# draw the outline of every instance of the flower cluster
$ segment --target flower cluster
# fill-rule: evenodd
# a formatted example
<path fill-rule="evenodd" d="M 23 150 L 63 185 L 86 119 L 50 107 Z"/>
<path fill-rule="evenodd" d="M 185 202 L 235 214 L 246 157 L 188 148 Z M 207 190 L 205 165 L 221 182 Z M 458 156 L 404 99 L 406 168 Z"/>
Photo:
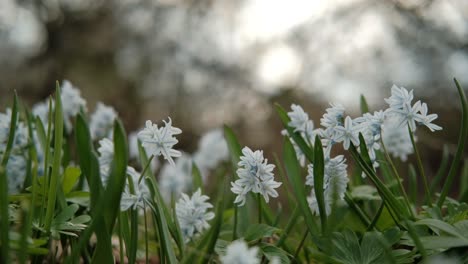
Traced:
<path fill-rule="evenodd" d="M 150 199 L 151 195 L 149 189 L 146 185 L 144 179 L 139 182 L 141 174 L 132 167 L 128 165 L 126 172 L 130 179 L 132 184 L 126 184 L 121 200 L 120 205 L 120 210 L 125 211 L 131 208 L 136 209 L 137 207 L 144 208 L 144 203 Z"/>
<path fill-rule="evenodd" d="M 208 132 L 202 136 L 199 142 L 198 150 L 194 153 L 193 157 L 195 162 L 201 171 L 203 177 L 206 177 L 207 171 L 213 169 L 222 161 L 227 160 L 229 155 L 228 148 L 227 144 L 224 138 L 222 130 L 217 129 Z"/>
<path fill-rule="evenodd" d="M 221 263 L 226 264 L 240 264 L 238 263 L 247 264 L 260 264 L 260 259 L 258 256 L 258 247 L 253 247 L 249 249 L 247 243 L 243 240 L 236 240 L 231 243 L 226 249 L 226 254 L 220 257 Z"/>
<path fill-rule="evenodd" d="M 273 170 L 275 166 L 271 164 L 268 164 L 268 160 L 263 158 L 263 151 L 258 150 L 254 152 L 249 147 L 244 147 L 242 150 L 243 156 L 241 156 L 238 165 L 237 174 L 240 178 L 234 182 L 231 182 L 231 191 L 237 195 L 237 196 L 234 202 L 238 204 L 238 206 L 244 206 L 246 199 L 246 195 L 250 192 L 262 194 L 266 202 L 269 202 L 269 196 L 273 197 L 277 197 L 279 193 L 274 189 L 279 187 L 282 183 L 274 181 Z"/>
<path fill-rule="evenodd" d="M 301 106 L 292 103 L 291 107 L 292 111 L 287 114 L 291 120 L 288 125 L 294 129 L 294 132 L 298 132 L 305 139 L 307 144 L 313 144 L 315 138 L 314 125 L 312 120 L 310 120 L 308 114 L 303 110 Z M 305 166 L 306 162 L 306 158 L 304 154 L 296 143 L 290 138 L 290 140 L 292 143 L 299 161 L 300 161 L 301 166 Z M 282 135 L 288 136 L 287 130 L 282 130 Z"/>
<path fill-rule="evenodd" d="M 100 102 L 96 106 L 95 112 L 91 115 L 90 122 L 90 129 L 91 135 L 94 139 L 98 139 L 106 137 L 112 137 L 112 131 L 114 122 L 117 117 L 117 113 L 113 107 L 107 106 Z"/>
<path fill-rule="evenodd" d="M 72 129 L 72 118 L 76 116 L 81 110 L 86 111 L 86 102 L 81 96 L 80 90 L 75 87 L 68 81 L 64 80 L 61 87 L 61 98 L 63 111 L 64 121 L 64 125 L 67 132 L 70 133 Z"/>
<path fill-rule="evenodd" d="M 180 157 L 181 155 L 180 151 L 174 150 L 173 146 L 178 143 L 178 140 L 173 136 L 182 133 L 180 129 L 172 126 L 172 121 L 170 117 L 168 122 L 164 121 L 164 126 L 159 128 L 149 120 L 146 121 L 146 125 L 144 129 L 137 134 L 142 143 L 142 145 L 149 154 L 156 156 L 162 155 L 170 164 L 175 165 L 173 157 Z"/>
<path fill-rule="evenodd" d="M 132 167 L 127 165 L 126 173 L 129 177 L 125 186 L 124 192 L 123 192 L 120 206 L 122 211 L 127 210 L 132 207 L 132 208 L 143 207 L 144 200 L 150 198 L 150 193 L 148 188 L 143 180 L 140 183 L 139 181 L 141 174 Z M 112 162 L 114 158 L 114 144 L 109 138 L 105 138 L 99 141 L 99 149 L 98 147 L 99 159 L 98 157 L 100 172 L 101 180 L 104 187 L 108 185 Z"/>
<path fill-rule="evenodd" d="M 432 132 L 436 130 L 441 130 L 441 127 L 431 123 L 438 117 L 437 114 L 432 114 L 428 115 L 428 109 L 427 104 L 420 101 L 418 101 L 412 105 L 413 95 L 413 91 L 408 92 L 405 88 L 402 87 L 400 88 L 394 85 L 391 89 L 391 96 L 385 100 L 389 105 L 389 109 L 385 110 L 391 115 L 396 116 L 399 122 L 399 126 L 403 126 L 408 124 L 413 133 L 416 129 L 416 124 L 424 125 L 429 128 Z"/>
<path fill-rule="evenodd" d="M 325 206 L 326 214 L 329 215 L 331 211 L 331 207 L 332 203 L 336 200 L 343 200 L 347 185 L 348 181 L 347 172 L 346 170 L 347 166 L 345 162 L 344 156 L 340 155 L 336 157 L 325 161 L 324 172 L 324 179 L 323 186 L 325 202 Z M 314 188 L 314 179 L 313 170 L 314 172 L 313 164 L 308 164 L 308 174 L 306 178 L 306 185 L 312 186 L 311 194 L 308 198 L 309 205 L 313 213 L 319 214 L 319 210 Z"/>
<path fill-rule="evenodd" d="M 211 203 L 206 202 L 210 197 L 201 194 L 201 190 L 199 188 L 190 198 L 186 193 L 182 193 L 181 197 L 176 204 L 176 213 L 177 219 L 179 223 L 180 228 L 186 242 L 188 242 L 195 236 L 202 233 L 206 228 L 207 230 L 210 226 L 207 222 L 215 217 L 214 212 L 208 212 L 209 209 L 213 207 Z"/>
<path fill-rule="evenodd" d="M 185 192 L 191 187 L 192 181 L 192 160 L 189 154 L 183 152 L 180 157 L 175 161 L 175 165 L 165 164 L 161 169 L 159 176 L 159 184 L 161 189 L 161 193 L 166 202 L 170 203 L 172 199 L 178 199 L 181 193 Z"/>
<path fill-rule="evenodd" d="M 300 106 L 293 104 L 291 107 L 292 111 L 287 114 L 291 120 L 288 125 L 301 134 L 307 144 L 312 145 L 314 136 L 319 136 L 324 148 L 325 161 L 324 190 L 327 215 L 330 213 L 330 205 L 334 198 L 343 199 L 344 194 L 348 180 L 346 172 L 346 165 L 343 156 L 338 156 L 330 159 L 331 148 L 337 143 L 343 143 L 343 149 L 348 150 L 351 145 L 358 146 L 360 142 L 359 134 L 361 134 L 369 152 L 370 157 L 374 167 L 378 167 L 376 151 L 381 149 L 381 141 L 385 144 L 387 151 L 395 157 L 406 160 L 407 156 L 413 152 L 410 135 L 406 127 L 407 123 L 413 133 L 418 125 L 425 125 L 432 131 L 443 129 L 431 122 L 438 118 L 436 114 L 428 114 L 427 104 L 420 101 L 412 104 L 413 97 L 413 91 L 408 91 L 404 88 L 400 88 L 394 85 L 391 90 L 391 97 L 384 100 L 390 105 L 386 111 L 380 110 L 373 113 L 365 113 L 361 116 L 354 119 L 345 115 L 345 108 L 338 104 L 332 104 L 320 120 L 321 128 L 313 129 L 313 123 Z M 305 156 L 297 145 L 292 140 L 298 159 L 303 167 L 306 163 Z M 309 200 L 309 204 L 313 211 L 318 213 L 317 202 L 313 188 Z M 309 163 L 308 168 L 307 184 L 313 187 L 313 165 Z M 286 131 L 281 132 L 287 136 Z"/>

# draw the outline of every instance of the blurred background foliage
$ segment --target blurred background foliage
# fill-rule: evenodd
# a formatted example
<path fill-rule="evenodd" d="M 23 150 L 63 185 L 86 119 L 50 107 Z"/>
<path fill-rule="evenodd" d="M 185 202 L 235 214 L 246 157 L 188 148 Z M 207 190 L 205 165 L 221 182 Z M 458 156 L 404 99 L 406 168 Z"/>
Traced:
<path fill-rule="evenodd" d="M 457 140 L 460 116 L 458 101 L 452 78 L 457 77 L 464 87 L 468 87 L 468 0 L 402 0 L 386 1 L 364 0 L 281 0 L 276 1 L 260 0 L 56 0 L 0 0 L 0 103 L 3 109 L 11 103 L 12 91 L 16 90 L 24 102 L 30 106 L 44 99 L 53 91 L 55 81 L 66 79 L 81 89 L 83 97 L 88 100 L 88 111 L 93 111 L 98 100 L 115 107 L 129 131 L 140 129 L 146 119 L 159 120 L 171 116 L 175 125 L 184 130 L 178 147 L 190 152 L 196 148 L 199 135 L 226 122 L 235 129 L 244 144 L 278 153 L 281 145 L 281 125 L 271 105 L 276 101 L 289 108 L 290 103 L 300 103 L 315 122 L 316 127 L 329 102 L 342 103 L 351 115 L 359 116 L 359 96 L 364 93 L 372 109 L 381 109 L 393 83 L 415 90 L 415 97 L 429 102 L 430 112 L 439 113 L 438 123 L 445 129 L 432 135 L 420 133 L 418 139 L 430 166 L 438 167 L 443 143 L 448 143 L 452 150 Z"/>

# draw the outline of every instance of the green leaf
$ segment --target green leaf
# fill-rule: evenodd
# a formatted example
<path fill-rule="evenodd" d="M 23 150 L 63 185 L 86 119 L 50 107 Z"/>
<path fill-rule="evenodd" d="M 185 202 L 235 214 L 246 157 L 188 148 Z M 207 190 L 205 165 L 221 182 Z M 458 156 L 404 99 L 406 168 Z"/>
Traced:
<path fill-rule="evenodd" d="M 465 151 L 465 144 L 468 137 L 468 104 L 466 96 L 463 89 L 460 85 L 456 79 L 454 79 L 460 98 L 462 106 L 462 118 L 459 138 L 458 141 L 456 154 L 450 167 L 448 175 L 441 192 L 437 205 L 440 209 L 441 208 L 452 186 L 453 181 L 457 173 L 459 165 L 461 161 Z"/>
<path fill-rule="evenodd" d="M 318 241 L 317 237 L 318 233 L 318 228 L 315 223 L 307 201 L 307 196 L 305 192 L 305 185 L 304 183 L 305 179 L 301 175 L 301 168 L 297 160 L 294 148 L 292 144 L 286 136 L 284 142 L 284 146 L 283 155 L 286 171 L 287 174 L 293 188 L 296 200 L 306 223 L 306 225 L 314 241 Z"/>
<path fill-rule="evenodd" d="M 232 163 L 234 167 L 237 167 L 237 165 L 239 161 L 242 154 L 241 146 L 238 141 L 234 133 L 231 128 L 226 125 L 224 125 L 224 136 L 226 140 L 230 154 Z"/>
<path fill-rule="evenodd" d="M 233 238 L 236 239 L 239 234 L 243 234 L 248 227 L 250 218 L 249 207 L 251 204 L 251 196 L 247 196 L 247 201 L 245 205 L 240 207 L 234 204 L 235 208 L 233 231 Z M 236 178 L 236 169 L 242 153 L 241 147 L 234 132 L 233 132 L 231 128 L 224 124 L 224 136 L 226 140 L 230 154 L 231 158 L 232 166 L 232 180 L 234 181 Z"/>
<path fill-rule="evenodd" d="M 76 122 L 76 126 L 75 131 L 76 135 L 77 151 L 79 160 L 79 164 L 82 172 L 86 178 L 90 189 L 90 193 L 91 211 L 94 210 L 103 190 L 103 188 L 100 175 L 98 158 L 93 146 L 91 137 L 88 126 L 82 113 L 77 116 Z"/>
<path fill-rule="evenodd" d="M 51 175 L 50 180 L 46 212 L 44 229 L 47 231 L 49 231 L 53 218 L 58 190 L 59 178 L 60 174 L 62 153 L 63 135 L 63 117 L 61 97 L 60 87 L 57 81 L 57 84 L 55 98 L 54 137 L 54 143 L 53 162 Z"/>
<path fill-rule="evenodd" d="M 447 223 L 440 220 L 434 219 L 423 219 L 416 222 L 415 225 L 424 225 L 430 227 L 432 230 L 437 231 L 442 231 L 446 233 L 455 237 L 459 237 L 462 238 L 464 237 L 460 235 L 458 230 L 453 226 Z"/>
<path fill-rule="evenodd" d="M 279 232 L 279 229 L 276 228 L 265 224 L 256 224 L 249 226 L 244 235 L 244 239 L 249 242 L 253 241 L 258 240 L 265 237 L 270 237 L 274 234 Z"/>
<path fill-rule="evenodd" d="M 15 92 L 14 98 L 13 109 L 12 107 L 10 126 L 8 139 L 6 148 L 4 153 L 2 159 L 0 170 L 0 227 L 2 231 L 0 235 L 1 248 L 0 255 L 0 262 L 5 263 L 9 263 L 9 256 L 10 252 L 9 247 L 9 232 L 5 231 L 9 229 L 9 223 L 8 200 L 8 178 L 6 173 L 6 169 L 10 154 L 12 148 L 15 135 L 18 117 L 18 98 Z"/>
<path fill-rule="evenodd" d="M 270 244 L 262 243 L 261 242 L 260 247 L 260 248 L 263 253 L 267 258 L 267 259 L 271 261 L 273 257 L 274 258 L 279 258 L 281 264 L 282 263 L 290 263 L 290 258 L 288 257 L 292 257 L 287 252 L 280 248 L 274 246 Z"/>
<path fill-rule="evenodd" d="M 325 175 L 324 166 L 325 168 L 324 161 L 324 155 L 320 137 L 315 137 L 315 148 L 313 168 L 314 184 L 314 189 L 317 202 L 319 210 L 321 223 L 322 233 L 324 236 L 326 231 L 327 215 L 325 206 L 324 187 L 323 189 L 324 183 L 324 173 Z"/>
<path fill-rule="evenodd" d="M 370 112 L 369 111 L 369 107 L 367 102 L 364 96 L 364 95 L 361 94 L 360 99 L 360 106 L 361 112 L 362 114 Z"/>
<path fill-rule="evenodd" d="M 78 167 L 68 166 L 65 170 L 62 185 L 63 192 L 64 194 L 68 194 L 71 191 L 78 181 L 81 171 Z"/>

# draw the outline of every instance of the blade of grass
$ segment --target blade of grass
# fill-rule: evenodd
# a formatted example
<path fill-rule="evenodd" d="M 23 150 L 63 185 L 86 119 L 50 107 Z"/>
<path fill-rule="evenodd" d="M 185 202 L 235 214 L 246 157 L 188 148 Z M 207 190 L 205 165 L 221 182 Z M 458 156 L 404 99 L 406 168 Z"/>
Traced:
<path fill-rule="evenodd" d="M 414 167 L 411 163 L 409 166 L 409 197 L 411 201 L 412 201 L 414 205 L 417 205 L 418 199 L 417 195 L 418 197 L 417 179 L 416 172 Z"/>
<path fill-rule="evenodd" d="M 423 180 L 424 192 L 425 190 L 425 196 L 426 196 L 424 200 L 426 204 L 430 207 L 432 207 L 432 197 L 430 192 L 428 183 L 427 179 L 422 162 L 418 149 L 415 142 L 413 133 L 408 123 L 408 133 L 409 133 L 414 152 L 415 152 L 417 163 L 416 162 L 419 171 Z"/>
<path fill-rule="evenodd" d="M 237 165 L 242 155 L 241 147 L 234 132 L 233 132 L 231 128 L 224 124 L 224 136 L 226 140 L 230 154 L 231 158 L 232 166 L 232 181 L 235 181 L 237 173 L 236 172 Z M 248 199 L 245 205 L 241 207 L 234 205 L 234 216 L 233 235 L 233 239 L 237 238 L 239 234 L 242 234 L 246 231 L 249 224 L 250 214 L 249 215 L 250 196 L 247 195 Z M 228 200 L 233 200 L 233 195 L 230 195 L 231 198 L 228 198 Z"/>
<path fill-rule="evenodd" d="M 443 147 L 443 151 L 441 164 L 439 167 L 439 168 L 431 182 L 430 189 L 430 193 L 435 193 L 435 191 L 441 181 L 443 177 L 447 171 L 448 166 L 449 162 L 449 150 L 447 145 L 444 145 Z"/>
<path fill-rule="evenodd" d="M 13 144 L 15 135 L 18 117 L 18 99 L 15 91 L 13 107 L 11 112 L 11 116 L 9 134 L 6 148 L 2 158 L 0 173 L 0 227 L 2 231 L 0 235 L 1 247 L 1 263 L 9 263 L 10 257 L 9 231 L 9 213 L 8 208 L 9 204 L 8 199 L 8 181 L 6 171 L 6 169 Z"/>
<path fill-rule="evenodd" d="M 49 190 L 47 198 L 47 204 L 44 229 L 49 233 L 54 214 L 57 194 L 58 184 L 60 175 L 61 163 L 62 148 L 63 140 L 63 118 L 61 96 L 60 87 L 57 81 L 56 94 L 55 93 L 54 127 L 54 147 L 53 162 L 49 186 Z"/>
<path fill-rule="evenodd" d="M 319 210 L 321 223 L 322 235 L 325 235 L 327 229 L 326 225 L 327 221 L 327 214 L 325 206 L 324 187 L 324 172 L 325 174 L 324 167 L 324 156 L 321 141 L 319 137 L 315 137 L 315 148 L 313 168 L 314 184 L 314 189 L 317 202 Z"/>
<path fill-rule="evenodd" d="M 292 185 L 297 203 L 304 218 L 307 227 L 314 241 L 318 242 L 318 228 L 314 220 L 308 204 L 304 186 L 304 180 L 301 176 L 301 168 L 297 160 L 296 154 L 293 146 L 289 139 L 286 137 L 284 141 L 283 153 L 283 157 L 287 174 L 290 181 Z"/>
<path fill-rule="evenodd" d="M 461 162 L 465 148 L 465 144 L 468 137 L 468 104 L 466 96 L 463 89 L 460 85 L 456 79 L 454 79 L 460 98 L 462 106 L 462 120 L 457 150 L 453 161 L 450 168 L 448 175 L 441 192 L 437 205 L 440 209 L 441 208 L 449 192 L 458 169 L 459 165 Z"/>

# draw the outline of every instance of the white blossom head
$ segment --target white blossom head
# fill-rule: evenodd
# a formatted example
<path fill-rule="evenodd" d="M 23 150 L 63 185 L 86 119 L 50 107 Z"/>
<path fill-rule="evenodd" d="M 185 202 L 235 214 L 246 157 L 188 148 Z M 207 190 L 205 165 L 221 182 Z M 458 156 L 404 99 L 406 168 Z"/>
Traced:
<path fill-rule="evenodd" d="M 340 200 L 344 200 L 344 195 L 346 191 L 348 181 L 347 172 L 346 170 L 347 166 L 345 162 L 344 156 L 340 155 L 334 158 L 325 160 L 324 175 L 324 181 L 323 186 L 325 202 L 325 211 L 328 216 L 331 212 L 331 207 L 334 199 Z M 313 213 L 319 215 L 319 210 L 314 187 L 314 168 L 312 164 L 308 164 L 308 174 L 306 178 L 306 185 L 312 186 L 311 193 L 308 198 L 309 205 Z"/>
<path fill-rule="evenodd" d="M 108 138 L 104 138 L 99 141 L 99 146 L 98 151 L 99 155 L 98 159 L 99 163 L 101 179 L 104 186 L 107 186 L 107 182 L 109 177 L 109 175 L 111 168 L 111 164 L 114 158 L 114 146 L 113 142 L 109 139 Z"/>
<path fill-rule="evenodd" d="M 86 101 L 81 97 L 81 93 L 79 89 L 75 87 L 68 81 L 64 80 L 61 87 L 61 95 L 62 107 L 64 118 L 64 123 L 66 131 L 69 132 L 72 130 L 72 118 L 76 116 L 82 108 L 86 112 Z"/>
<path fill-rule="evenodd" d="M 21 155 L 10 155 L 6 169 L 6 174 L 8 177 L 8 194 L 17 194 L 23 189 L 23 185 L 26 177 L 27 165 L 25 157 Z"/>
<path fill-rule="evenodd" d="M 254 152 L 248 147 L 244 147 L 242 150 L 243 156 L 241 156 L 238 164 L 237 175 L 240 177 L 235 182 L 231 182 L 231 191 L 237 195 L 237 196 L 234 202 L 238 204 L 238 206 L 244 206 L 246 199 L 246 195 L 250 192 L 261 194 L 267 203 L 269 202 L 269 196 L 277 198 L 278 194 L 276 190 L 282 183 L 274 181 L 273 170 L 275 166 L 272 164 L 268 164 L 268 160 L 263 158 L 263 151 L 258 150 Z"/>
<path fill-rule="evenodd" d="M 98 101 L 96 109 L 91 116 L 90 121 L 90 129 L 91 135 L 93 139 L 98 139 L 106 137 L 112 137 L 113 126 L 114 122 L 117 117 L 117 113 L 113 107 L 108 106 Z"/>
<path fill-rule="evenodd" d="M 165 164 L 161 169 L 159 176 L 159 182 L 161 193 L 164 198 L 166 202 L 170 202 L 172 198 L 177 199 L 182 192 L 186 192 L 192 184 L 192 159 L 189 154 L 183 153 L 175 162 L 174 166 L 170 164 Z"/>
<path fill-rule="evenodd" d="M 407 156 L 413 153 L 413 148 L 410 136 L 407 128 L 399 125 L 399 120 L 395 117 L 389 117 L 384 123 L 382 130 L 382 140 L 385 145 L 387 151 L 395 158 L 399 158 L 403 161 L 407 161 Z"/>
<path fill-rule="evenodd" d="M 204 177 L 208 170 L 214 169 L 221 161 L 227 160 L 229 156 L 229 152 L 226 140 L 225 140 L 223 132 L 221 129 L 217 129 L 208 132 L 202 136 L 199 142 L 198 150 L 194 153 L 194 161 L 202 172 Z"/>
<path fill-rule="evenodd" d="M 193 237 L 202 233 L 202 232 L 210 227 L 208 221 L 214 218 L 215 214 L 212 212 L 207 211 L 212 208 L 212 204 L 208 203 L 209 197 L 201 194 L 201 190 L 199 189 L 190 197 L 184 193 L 181 194 L 181 198 L 179 200 L 176 204 L 176 214 L 178 222 L 186 243 L 190 241 Z"/>
<path fill-rule="evenodd" d="M 226 254 L 220 257 L 221 263 L 226 264 L 260 264 L 260 259 L 258 256 L 258 247 L 253 247 L 249 249 L 247 243 L 243 240 L 236 240 L 226 247 Z"/>
<path fill-rule="evenodd" d="M 136 171 L 133 167 L 127 166 L 126 174 L 131 177 L 126 180 L 131 180 L 133 188 L 133 191 L 128 182 L 127 183 L 121 197 L 120 208 L 121 211 L 125 211 L 131 208 L 135 209 L 139 207 L 143 209 L 145 201 L 151 198 L 151 194 L 148 187 L 146 185 L 145 181 L 142 179 L 140 183 L 139 182 L 141 175 L 140 173 Z"/>
<path fill-rule="evenodd" d="M 413 90 L 409 91 L 406 88 L 402 87 L 401 88 L 395 85 L 393 85 L 391 89 L 391 96 L 388 98 L 384 99 L 389 105 L 391 109 L 402 109 L 406 106 L 410 106 L 414 97 L 413 94 Z"/>
<path fill-rule="evenodd" d="M 146 125 L 144 129 L 137 134 L 142 143 L 142 145 L 149 154 L 156 156 L 162 155 L 171 165 L 175 165 L 173 157 L 181 157 L 181 152 L 173 149 L 174 145 L 178 143 L 178 140 L 173 136 L 182 133 L 180 129 L 172 126 L 172 121 L 170 117 L 168 122 L 164 121 L 164 126 L 159 128 L 149 120 L 146 121 Z"/>

